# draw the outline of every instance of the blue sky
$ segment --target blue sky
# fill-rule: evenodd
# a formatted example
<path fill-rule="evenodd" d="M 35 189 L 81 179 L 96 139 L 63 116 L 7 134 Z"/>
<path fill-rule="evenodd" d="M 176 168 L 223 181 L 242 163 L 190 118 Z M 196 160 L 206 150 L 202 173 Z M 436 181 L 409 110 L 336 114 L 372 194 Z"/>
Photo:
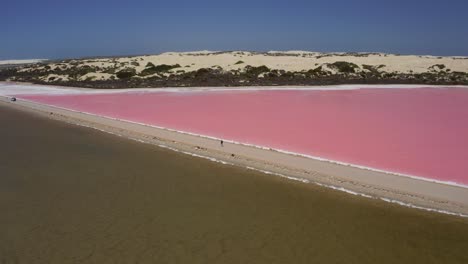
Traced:
<path fill-rule="evenodd" d="M 456 55 L 468 56 L 468 1 L 456 0 L 437 1 L 404 0 L 315 0 L 303 1 L 299 0 L 279 1 L 272 0 L 202 1 L 160 1 L 82 0 L 78 1 L 30 0 L 4 0 L 0 10 L 0 59 L 43 58 L 65 58 L 89 56 L 148 54 L 170 51 L 209 50 L 253 50 L 257 51 L 278 50 L 347 51 L 369 51 L 408 54 Z"/>

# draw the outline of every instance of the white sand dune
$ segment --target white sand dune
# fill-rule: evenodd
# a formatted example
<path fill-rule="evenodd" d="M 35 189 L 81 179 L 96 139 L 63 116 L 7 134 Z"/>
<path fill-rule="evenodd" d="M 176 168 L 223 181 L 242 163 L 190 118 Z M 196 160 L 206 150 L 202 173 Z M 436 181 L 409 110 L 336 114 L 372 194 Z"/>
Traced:
<path fill-rule="evenodd" d="M 48 60 L 46 59 L 26 59 L 22 60 L 0 60 L 0 65 L 7 65 L 24 64 L 30 64 L 37 63 Z"/>
<path fill-rule="evenodd" d="M 124 69 L 134 69 L 138 75 L 149 65 L 177 65 L 179 66 L 161 74 L 165 76 L 171 74 L 176 75 L 196 71 L 203 68 L 217 69 L 223 71 L 243 71 L 248 66 L 265 66 L 273 70 L 280 70 L 294 72 L 303 72 L 321 67 L 333 74 L 338 73 L 329 65 L 340 61 L 351 63 L 358 65 L 357 72 L 370 72 L 369 68 L 375 68 L 382 72 L 412 74 L 431 72 L 468 72 L 468 57 L 450 57 L 402 55 L 379 53 L 325 53 L 306 51 L 277 51 L 261 52 L 235 51 L 224 52 L 208 51 L 196 51 L 192 52 L 168 52 L 157 55 L 136 56 L 131 57 L 85 59 L 64 61 L 47 65 L 52 69 L 69 69 L 73 67 L 92 67 L 96 69 L 90 77 L 95 80 L 104 80 L 116 78 L 115 74 L 109 73 L 109 69 L 113 69 L 114 73 Z M 21 71 L 28 71 L 43 70 L 45 66 L 33 66 L 24 67 Z M 54 77 L 52 81 L 61 76 L 46 76 L 44 80 Z M 147 78 L 158 75 L 139 76 L 138 78 Z M 66 79 L 67 75 L 61 78 Z"/>

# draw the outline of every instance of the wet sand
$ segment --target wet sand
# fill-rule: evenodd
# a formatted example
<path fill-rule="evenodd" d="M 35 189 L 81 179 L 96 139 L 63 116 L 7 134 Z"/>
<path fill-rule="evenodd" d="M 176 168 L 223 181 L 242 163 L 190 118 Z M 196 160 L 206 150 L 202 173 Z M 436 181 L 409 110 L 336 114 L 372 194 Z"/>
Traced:
<path fill-rule="evenodd" d="M 417 210 L 348 194 L 260 173 L 234 166 L 221 164 L 107 134 L 88 128 L 72 125 L 8 108 L 0 105 L 1 138 L 0 165 L 0 260 L 4 263 L 314 263 L 468 263 L 468 219 Z"/>

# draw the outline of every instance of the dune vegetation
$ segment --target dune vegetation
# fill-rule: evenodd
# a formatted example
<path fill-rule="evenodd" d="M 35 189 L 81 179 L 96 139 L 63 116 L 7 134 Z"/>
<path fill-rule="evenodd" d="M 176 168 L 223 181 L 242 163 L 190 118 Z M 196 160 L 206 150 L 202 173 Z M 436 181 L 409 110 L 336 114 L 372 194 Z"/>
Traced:
<path fill-rule="evenodd" d="M 33 64 L 26 64 L 0 68 L 0 80 L 95 88 L 170 87 L 203 86 L 259 86 L 294 85 L 362 84 L 453 84 L 468 85 L 468 57 L 446 57 L 401 55 L 378 53 L 323 53 L 299 51 L 279 52 L 247 52 L 243 51 L 221 52 L 204 52 L 166 53 L 155 55 L 124 57 L 75 59 L 52 61 L 43 61 Z"/>

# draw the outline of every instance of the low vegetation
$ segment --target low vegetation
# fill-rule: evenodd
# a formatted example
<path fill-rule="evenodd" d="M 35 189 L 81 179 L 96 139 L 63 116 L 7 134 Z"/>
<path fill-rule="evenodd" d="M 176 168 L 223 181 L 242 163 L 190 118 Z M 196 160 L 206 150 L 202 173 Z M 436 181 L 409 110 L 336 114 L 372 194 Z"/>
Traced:
<path fill-rule="evenodd" d="M 405 72 L 390 72 L 385 65 L 359 65 L 345 61 L 345 57 L 353 54 L 345 54 L 340 62 L 326 63 L 318 61 L 311 64 L 315 68 L 299 71 L 289 71 L 282 69 L 269 68 L 265 65 L 257 66 L 247 65 L 243 60 L 238 60 L 231 69 L 224 69 L 218 65 L 212 65 L 199 69 L 193 62 L 182 66 L 178 64 L 161 64 L 157 65 L 153 62 L 145 62 L 142 57 L 123 61 L 115 58 L 106 61 L 92 60 L 67 60 L 50 63 L 40 63 L 32 65 L 0 67 L 0 80 L 7 80 L 47 84 L 67 85 L 71 86 L 97 88 L 111 88 L 197 86 L 266 86 L 289 85 L 320 85 L 343 84 L 382 84 L 387 83 L 396 84 L 400 83 L 409 84 L 468 84 L 468 73 L 450 70 L 446 65 L 440 63 L 430 66 L 424 73 Z M 235 53 L 241 58 L 252 53 Z M 370 54 L 354 54 L 360 57 L 370 56 Z M 306 54 L 307 57 L 320 57 L 314 54 Z M 273 56 L 287 56 L 283 54 L 274 54 Z M 319 55 L 326 58 L 333 55 Z M 192 56 L 207 56 L 202 54 Z"/>
<path fill-rule="evenodd" d="M 447 67 L 443 64 L 436 64 L 434 65 L 429 67 L 428 69 L 432 71 L 440 71 L 445 69 Z"/>
<path fill-rule="evenodd" d="M 117 78 L 122 79 L 127 79 L 132 77 L 136 75 L 136 70 L 133 68 L 128 68 L 121 70 L 116 73 Z"/>
<path fill-rule="evenodd" d="M 142 76 L 146 76 L 158 73 L 163 73 L 176 68 L 180 68 L 181 67 L 179 64 L 171 65 L 162 64 L 156 66 L 150 62 L 150 63 L 147 64 L 145 69 L 138 75 Z"/>
<path fill-rule="evenodd" d="M 267 67 L 263 65 L 261 66 L 255 67 L 248 65 L 245 68 L 245 74 L 249 75 L 250 76 L 258 76 L 259 74 L 266 73 L 270 72 L 270 69 Z"/>
<path fill-rule="evenodd" d="M 338 70 L 338 72 L 345 73 L 355 73 L 357 68 L 358 69 L 361 68 L 357 65 L 353 63 L 344 61 L 338 61 L 330 64 L 329 65 L 330 67 Z"/>

